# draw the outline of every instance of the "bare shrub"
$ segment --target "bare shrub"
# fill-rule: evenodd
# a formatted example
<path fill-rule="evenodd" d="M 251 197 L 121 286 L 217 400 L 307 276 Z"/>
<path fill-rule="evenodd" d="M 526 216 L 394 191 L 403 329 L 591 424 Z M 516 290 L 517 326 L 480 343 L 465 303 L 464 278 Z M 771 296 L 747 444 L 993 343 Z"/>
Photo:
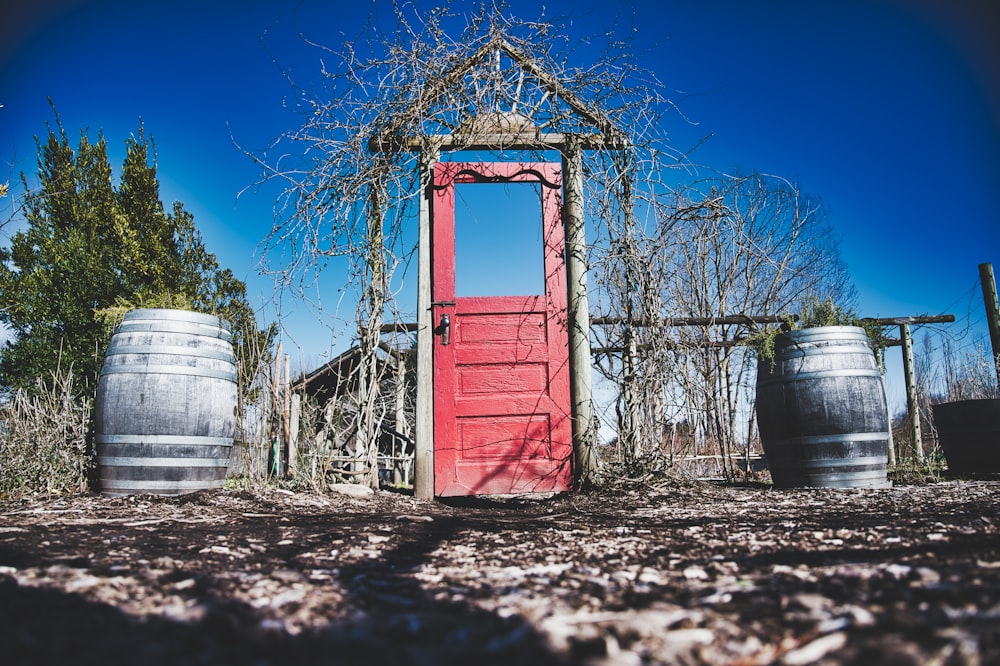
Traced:
<path fill-rule="evenodd" d="M 671 432 L 670 444 L 677 450 L 673 424 L 684 424 L 686 435 L 684 457 L 696 476 L 712 472 L 730 480 L 747 469 L 752 447 L 755 356 L 739 342 L 760 330 L 751 315 L 785 315 L 809 297 L 830 297 L 838 303 L 851 303 L 853 293 L 828 212 L 823 202 L 784 178 L 757 173 L 719 176 L 676 189 L 652 201 L 656 224 L 631 227 L 604 262 L 594 262 L 606 312 L 625 317 L 620 327 L 605 329 L 605 347 L 623 350 L 622 360 L 612 359 L 598 367 L 607 379 L 620 384 L 619 429 L 625 459 L 640 460 L 659 455 L 665 432 Z"/>
<path fill-rule="evenodd" d="M 357 413 L 366 406 L 365 398 L 357 393 L 356 372 L 347 369 L 332 386 L 317 388 L 304 379 L 295 387 L 299 398 L 295 436 L 297 442 L 298 460 L 291 472 L 295 478 L 322 492 L 331 483 L 349 483 L 377 476 L 380 483 L 402 486 L 412 485 L 414 455 L 410 426 L 414 421 L 415 409 L 414 352 L 395 349 L 387 343 L 380 349 L 383 368 L 378 372 L 381 378 L 377 400 L 369 405 L 378 424 L 377 451 L 370 451 L 359 434 Z"/>
<path fill-rule="evenodd" d="M 1000 388 L 997 381 L 1000 357 L 994 358 L 984 345 L 979 343 L 972 352 L 967 352 L 963 358 L 957 360 L 956 355 L 950 346 L 946 346 L 944 356 L 946 400 L 951 401 L 977 399 L 1000 398 Z"/>
<path fill-rule="evenodd" d="M 280 355 L 280 345 L 277 353 L 271 350 L 268 339 L 258 338 L 244 345 L 233 347 L 236 358 L 238 392 L 237 422 L 229 473 L 230 477 L 238 477 L 240 483 L 258 488 L 266 486 L 273 472 L 269 464 L 270 449 L 277 440 L 280 421 L 274 359 Z"/>
<path fill-rule="evenodd" d="M 477 144 L 513 118 L 529 138 L 541 133 L 574 137 L 601 135 L 615 150 L 586 151 L 582 156 L 587 220 L 593 234 L 589 259 L 598 264 L 618 254 L 617 245 L 628 242 L 637 220 L 633 204 L 648 200 L 663 181 L 664 162 L 674 168 L 683 155 L 667 146 L 659 118 L 675 108 L 652 73 L 639 66 L 629 43 L 634 30 L 609 26 L 606 49 L 594 65 L 580 67 L 576 46 L 592 42 L 560 36 L 567 25 L 509 17 L 505 6 L 487 2 L 459 11 L 449 4 L 423 13 L 406 2 L 392 2 L 390 22 L 368 25 L 360 38 L 323 48 L 323 77 L 315 86 L 289 80 L 295 92 L 293 109 L 302 114 L 302 126 L 278 138 L 263 155 L 250 153 L 262 169 L 262 182 L 278 182 L 284 189 L 276 204 L 274 228 L 261 245 L 262 268 L 276 277 L 279 290 L 311 308 L 335 338 L 349 335 L 362 354 L 355 375 L 359 409 L 350 415 L 359 451 L 369 452 L 369 485 L 377 485 L 377 454 L 384 427 L 381 391 L 385 384 L 377 358 L 380 325 L 385 321 L 407 321 L 403 284 L 413 274 L 416 237 L 413 225 L 420 204 L 420 159 L 432 162 L 441 156 L 443 134 L 452 138 L 449 152 Z M 338 270 L 346 279 L 335 304 L 318 298 L 321 271 Z M 519 161 L 552 160 L 549 143 L 521 138 L 526 143 L 517 152 Z M 510 157 L 501 140 L 481 156 Z M 576 155 L 576 139 L 563 150 Z M 641 316 L 640 311 L 627 310 L 626 316 Z M 419 143 L 421 154 L 410 152 Z"/>
<path fill-rule="evenodd" d="M 49 383 L 38 380 L 35 391 L 16 390 L 8 394 L 0 405 L 0 499 L 15 499 L 37 495 L 48 496 L 86 491 L 92 451 L 87 438 L 93 403 L 92 395 L 75 392 L 72 369 L 63 373 L 57 370 Z"/>

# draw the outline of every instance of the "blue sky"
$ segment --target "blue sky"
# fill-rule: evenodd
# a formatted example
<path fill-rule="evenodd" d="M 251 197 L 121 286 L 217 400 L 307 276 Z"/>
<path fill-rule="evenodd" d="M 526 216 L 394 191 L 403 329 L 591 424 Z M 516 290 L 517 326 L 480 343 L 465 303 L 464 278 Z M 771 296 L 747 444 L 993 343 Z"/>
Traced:
<path fill-rule="evenodd" d="M 1000 42 L 1000 19 L 993 0 L 839 0 L 835 2 L 637 0 L 633 3 L 583 0 L 545 3 L 545 17 L 564 24 L 571 37 L 600 33 L 620 12 L 636 14 L 636 46 L 651 49 L 642 62 L 656 72 L 693 125 L 676 116 L 666 128 L 675 148 L 686 150 L 711 133 L 691 159 L 718 169 L 754 169 L 791 178 L 827 203 L 859 295 L 858 312 L 866 317 L 954 313 L 961 321 L 945 329 L 965 345 L 985 334 L 977 265 L 989 261 L 1000 267 Z M 304 82 L 318 77 L 322 53 L 299 40 L 300 31 L 319 43 L 335 44 L 363 30 L 371 7 L 367 2 L 192 1 L 38 0 L 4 7 L 0 35 L 0 183 L 36 168 L 33 135 L 41 135 L 53 117 L 46 98 L 51 96 L 69 133 L 103 130 L 116 167 L 140 116 L 156 140 L 163 199 L 183 201 L 221 262 L 246 279 L 256 301 L 271 295 L 271 285 L 255 273 L 254 249 L 270 225 L 274 191 L 238 193 L 254 181 L 258 171 L 232 141 L 259 150 L 280 133 L 298 126 L 298 117 L 281 107 L 290 91 L 271 56 Z M 309 332 L 309 319 L 293 317 L 298 354 L 306 365 L 321 361 L 330 344 L 329 334 Z M 537 2 L 512 2 L 511 12 L 523 18 L 539 17 Z M 9 217 L 12 198 L 0 199 L 0 220 Z M 901 390 L 890 365 L 889 400 Z M 338 275 L 323 277 L 334 291 Z"/>

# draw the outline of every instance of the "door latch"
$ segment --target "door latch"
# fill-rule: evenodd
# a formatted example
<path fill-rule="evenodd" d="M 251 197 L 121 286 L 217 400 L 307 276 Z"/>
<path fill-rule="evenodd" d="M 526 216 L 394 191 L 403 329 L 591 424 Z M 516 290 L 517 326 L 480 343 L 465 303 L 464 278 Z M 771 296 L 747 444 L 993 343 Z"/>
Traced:
<path fill-rule="evenodd" d="M 450 344 L 450 318 L 448 314 L 443 314 L 440 319 L 440 323 L 434 332 L 439 336 L 442 346 L 446 346 Z"/>

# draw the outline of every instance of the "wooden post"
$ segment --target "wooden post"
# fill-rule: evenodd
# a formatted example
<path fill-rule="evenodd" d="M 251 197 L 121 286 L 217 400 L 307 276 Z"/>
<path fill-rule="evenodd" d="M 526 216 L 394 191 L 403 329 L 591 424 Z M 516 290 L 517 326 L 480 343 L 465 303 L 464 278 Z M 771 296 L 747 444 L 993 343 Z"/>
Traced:
<path fill-rule="evenodd" d="M 291 433 L 291 406 L 290 373 L 290 358 L 288 354 L 285 354 L 283 359 L 284 365 L 284 371 L 282 383 L 282 397 L 283 401 L 282 412 L 282 438 L 285 450 L 286 470 L 287 475 L 291 476 L 294 472 L 293 461 L 293 449 Z"/>
<path fill-rule="evenodd" d="M 596 466 L 595 445 L 596 437 L 592 399 L 590 330 L 590 321 L 587 285 L 587 252 L 584 216 L 582 155 L 579 143 L 573 138 L 566 143 L 562 158 L 564 192 L 563 217 L 566 233 L 566 250 L 571 387 L 575 474 L 575 483 L 579 487 L 587 484 Z"/>
<path fill-rule="evenodd" d="M 294 473 L 298 466 L 298 457 L 299 427 L 301 415 L 301 396 L 297 393 L 291 394 L 291 404 L 289 422 L 288 461 L 289 470 Z"/>
<path fill-rule="evenodd" d="M 638 412 L 638 399 L 635 393 L 635 378 L 637 358 L 637 344 L 635 339 L 634 330 L 630 324 L 625 327 L 625 350 L 622 367 L 621 423 L 619 425 L 619 436 L 627 460 L 636 460 L 640 444 L 638 430 L 639 417 Z"/>
<path fill-rule="evenodd" d="M 270 415 L 269 410 L 265 408 L 260 410 L 257 419 L 257 432 L 256 445 L 251 456 L 253 463 L 255 475 L 259 475 L 260 478 L 267 479 L 271 476 L 269 466 L 271 446 L 270 443 Z"/>
<path fill-rule="evenodd" d="M 917 460 L 923 461 L 924 457 L 922 441 L 915 375 L 912 338 L 909 324 L 900 324 L 900 331 L 903 349 L 903 361 L 907 400 L 907 407 L 914 450 Z"/>
<path fill-rule="evenodd" d="M 400 350 L 396 356 L 395 419 L 395 430 L 402 435 L 408 435 L 409 429 L 406 418 L 405 407 L 406 385 L 406 353 Z M 393 460 L 392 465 L 394 483 L 399 484 L 404 483 L 404 476 L 409 476 L 403 474 L 401 468 L 405 451 L 405 441 L 398 438 L 394 438 L 395 443 L 392 449 Z"/>
<path fill-rule="evenodd" d="M 979 265 L 979 269 L 986 313 L 990 336 L 994 365 L 996 369 L 998 383 L 1000 383 L 1000 305 L 992 263 L 984 263 Z"/>
<path fill-rule="evenodd" d="M 891 413 L 889 413 L 888 444 L 888 466 L 890 469 L 895 467 L 896 463 L 896 456 Z M 875 354 L 877 364 L 880 372 L 884 375 L 886 370 L 884 363 L 884 354 Z"/>
<path fill-rule="evenodd" d="M 419 167 L 418 257 L 417 330 L 417 389 L 415 423 L 414 495 L 418 499 L 428 500 L 434 498 L 433 379 L 433 344 L 434 340 L 431 307 L 431 227 L 432 167 L 439 157 L 437 147 L 426 147 L 420 152 Z"/>
<path fill-rule="evenodd" d="M 282 372 L 281 362 L 282 356 L 282 342 L 278 341 L 274 362 L 274 371 L 272 381 L 271 417 L 268 431 L 269 461 L 269 473 L 279 477 L 283 476 L 282 457 L 282 449 L 279 402 L 280 396 L 280 387 Z"/>

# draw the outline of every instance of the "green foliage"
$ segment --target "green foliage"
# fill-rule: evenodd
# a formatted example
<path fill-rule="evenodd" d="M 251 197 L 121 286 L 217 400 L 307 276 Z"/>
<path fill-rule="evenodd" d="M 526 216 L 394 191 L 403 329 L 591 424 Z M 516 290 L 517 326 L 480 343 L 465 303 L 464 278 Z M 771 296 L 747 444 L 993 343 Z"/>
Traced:
<path fill-rule="evenodd" d="M 888 344 L 889 339 L 885 334 L 883 327 L 869 319 L 856 319 L 853 325 L 858 326 L 864 329 L 868 339 L 869 344 L 872 349 L 881 372 L 885 374 L 885 350 Z"/>
<path fill-rule="evenodd" d="M 896 465 L 889 470 L 888 475 L 894 485 L 920 485 L 940 482 L 945 474 L 946 466 L 942 456 L 938 455 L 929 455 L 922 461 L 913 457 L 908 457 L 897 460 Z"/>
<path fill-rule="evenodd" d="M 112 334 L 115 327 L 121 323 L 128 312 L 137 308 L 158 308 L 188 310 L 194 310 L 191 300 L 185 293 L 168 293 L 149 296 L 140 293 L 134 300 L 129 300 L 123 297 L 116 298 L 114 305 L 95 310 L 95 316 L 102 324 L 103 328 L 108 336 Z"/>
<path fill-rule="evenodd" d="M 751 348 L 754 352 L 758 362 L 767 361 L 773 371 L 775 363 L 775 347 L 777 337 L 784 332 L 795 328 L 796 319 L 792 316 L 784 316 L 785 321 L 777 328 L 761 328 L 740 342 L 741 345 Z"/>
<path fill-rule="evenodd" d="M 857 319 L 853 313 L 835 304 L 832 298 L 809 297 L 802 301 L 797 323 L 797 327 L 802 329 L 826 326 L 852 326 Z"/>
<path fill-rule="evenodd" d="M 154 152 L 141 121 L 137 133 L 128 139 L 119 186 L 114 186 L 104 137 L 100 135 L 95 143 L 83 131 L 74 150 L 57 114 L 55 128 L 50 125 L 44 142 L 38 141 L 38 188 L 31 190 L 23 173 L 25 229 L 14 234 L 9 248 L 0 248 L 0 319 L 14 334 L 0 351 L 0 385 L 32 390 L 38 378 L 50 377 L 59 362 L 74 369 L 83 387 L 94 388 L 114 322 L 132 307 L 181 307 L 219 315 L 232 323 L 235 346 L 248 345 L 254 354 L 237 354 L 254 368 L 269 348 L 276 329 L 260 330 L 246 296 L 245 284 L 219 265 L 215 255 L 207 251 L 191 216 L 179 202 L 167 213 L 160 199 Z"/>
<path fill-rule="evenodd" d="M 778 336 L 787 331 L 827 326 L 855 326 L 864 329 L 871 347 L 876 356 L 880 368 L 884 368 L 884 355 L 887 339 L 881 326 L 869 319 L 858 318 L 853 311 L 837 305 L 831 297 L 821 298 L 811 295 L 801 302 L 800 311 L 797 317 L 788 316 L 779 328 L 764 328 L 745 339 L 742 344 L 753 349 L 759 362 L 767 361 L 774 370 L 775 343 Z"/>

